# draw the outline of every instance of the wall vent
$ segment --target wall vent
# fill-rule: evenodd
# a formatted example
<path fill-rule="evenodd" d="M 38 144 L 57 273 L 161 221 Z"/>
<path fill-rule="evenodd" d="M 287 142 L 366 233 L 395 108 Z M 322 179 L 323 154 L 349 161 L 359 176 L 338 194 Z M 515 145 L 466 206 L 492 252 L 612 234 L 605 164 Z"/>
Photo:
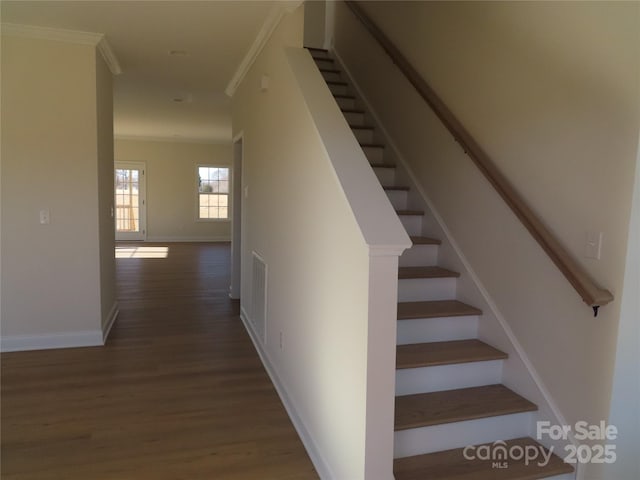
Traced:
<path fill-rule="evenodd" d="M 255 252 L 253 252 L 252 273 L 252 293 L 251 316 L 251 322 L 253 325 L 256 333 L 263 343 L 266 343 L 267 299 L 267 266 L 262 258 Z"/>

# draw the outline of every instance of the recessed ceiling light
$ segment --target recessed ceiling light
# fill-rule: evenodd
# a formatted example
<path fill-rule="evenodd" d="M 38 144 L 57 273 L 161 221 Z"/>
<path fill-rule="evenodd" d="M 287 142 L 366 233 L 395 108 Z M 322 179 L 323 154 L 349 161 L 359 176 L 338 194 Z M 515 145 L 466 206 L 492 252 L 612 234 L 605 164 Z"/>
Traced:
<path fill-rule="evenodd" d="M 168 53 L 169 56 L 187 56 L 187 51 L 183 50 L 169 50 Z"/>

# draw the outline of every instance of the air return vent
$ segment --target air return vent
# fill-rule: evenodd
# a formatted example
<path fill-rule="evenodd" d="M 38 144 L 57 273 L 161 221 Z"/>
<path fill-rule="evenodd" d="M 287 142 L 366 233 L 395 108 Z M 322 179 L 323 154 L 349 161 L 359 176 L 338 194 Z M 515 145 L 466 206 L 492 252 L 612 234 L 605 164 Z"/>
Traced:
<path fill-rule="evenodd" d="M 266 320 L 267 306 L 266 302 L 267 286 L 267 266 L 264 261 L 257 253 L 253 252 L 252 273 L 252 290 L 251 321 L 258 337 L 264 344 L 266 341 Z"/>

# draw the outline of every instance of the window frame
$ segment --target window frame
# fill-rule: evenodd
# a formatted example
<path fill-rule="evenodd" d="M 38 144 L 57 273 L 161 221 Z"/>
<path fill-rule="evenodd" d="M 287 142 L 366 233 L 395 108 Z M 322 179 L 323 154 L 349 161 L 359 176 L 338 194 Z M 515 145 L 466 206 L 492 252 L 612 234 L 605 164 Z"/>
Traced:
<path fill-rule="evenodd" d="M 116 241 L 146 241 L 148 232 L 147 225 L 147 190 L 146 183 L 147 171 L 146 162 L 134 161 L 114 161 L 113 176 L 113 204 L 112 202 L 113 212 L 112 217 L 113 221 L 115 238 Z M 117 201 L 116 197 L 117 189 L 117 169 L 132 170 L 138 170 L 140 174 L 138 186 L 140 203 L 139 208 L 139 232 L 117 231 Z"/>
<path fill-rule="evenodd" d="M 195 177 L 194 181 L 195 185 L 195 218 L 196 222 L 202 222 L 206 223 L 215 222 L 230 222 L 232 217 L 232 208 L 231 204 L 232 192 L 232 169 L 230 165 L 210 164 L 200 163 L 196 165 L 195 172 Z M 227 196 L 227 218 L 200 218 L 200 185 L 199 181 L 200 177 L 199 169 L 202 168 L 209 168 L 228 169 L 228 192 L 222 194 Z"/>

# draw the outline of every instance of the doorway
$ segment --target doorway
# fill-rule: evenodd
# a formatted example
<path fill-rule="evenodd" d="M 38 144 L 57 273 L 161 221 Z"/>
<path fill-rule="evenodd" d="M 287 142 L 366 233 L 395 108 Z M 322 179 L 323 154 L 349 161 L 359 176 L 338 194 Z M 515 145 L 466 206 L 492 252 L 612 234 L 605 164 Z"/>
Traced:
<path fill-rule="evenodd" d="M 116 162 L 114 180 L 115 178 L 115 221 L 116 241 L 129 241 L 133 240 L 144 241 L 146 237 L 145 164 L 136 162 Z"/>

